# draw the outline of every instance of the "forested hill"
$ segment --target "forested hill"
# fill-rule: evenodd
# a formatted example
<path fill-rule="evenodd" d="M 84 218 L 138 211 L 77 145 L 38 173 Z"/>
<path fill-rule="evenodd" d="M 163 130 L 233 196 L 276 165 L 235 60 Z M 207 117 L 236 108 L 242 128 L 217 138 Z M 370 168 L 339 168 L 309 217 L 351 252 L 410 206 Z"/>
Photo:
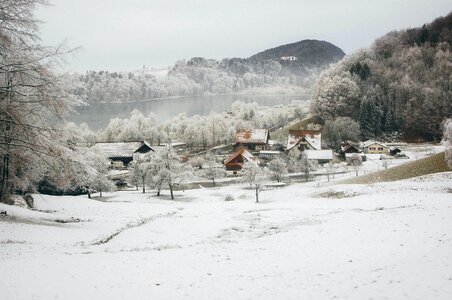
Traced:
<path fill-rule="evenodd" d="M 363 140 L 395 132 L 402 133 L 405 138 L 419 138 L 440 140 L 442 133 L 442 123 L 446 117 L 452 117 L 452 91 L 451 87 L 452 71 L 452 13 L 449 14 L 421 27 L 391 32 L 375 41 L 373 45 L 367 49 L 363 49 L 344 57 L 341 61 L 322 73 L 317 83 L 312 102 L 312 111 L 326 120 L 333 120 L 339 117 L 350 117 L 359 123 Z"/>
<path fill-rule="evenodd" d="M 263 51 L 250 57 L 250 60 L 262 61 L 265 60 L 279 60 L 283 57 L 288 57 L 292 56 L 297 58 L 296 63 L 304 65 L 308 67 L 317 67 L 337 62 L 345 56 L 345 53 L 338 47 L 326 41 L 312 40 L 303 40 L 298 42 L 289 44 L 283 45 Z"/>
<path fill-rule="evenodd" d="M 208 59 L 201 57 L 176 62 L 165 76 L 158 76 L 146 69 L 130 72 L 96 71 L 89 71 L 84 74 L 73 74 L 69 76 L 67 85 L 69 93 L 91 103 L 98 102 L 119 102 L 136 101 L 173 96 L 193 96 L 209 94 L 228 94 L 247 91 L 258 92 L 272 91 L 311 94 L 313 85 L 321 71 L 331 63 L 337 62 L 344 54 L 340 49 L 327 42 L 313 41 L 303 41 L 294 44 L 281 46 L 283 50 L 275 52 L 268 49 L 261 53 L 271 53 L 273 58 L 262 59 L 228 58 L 220 60 Z M 277 55 L 296 55 L 298 61 L 285 61 Z M 255 57 L 262 57 L 260 53 Z"/>

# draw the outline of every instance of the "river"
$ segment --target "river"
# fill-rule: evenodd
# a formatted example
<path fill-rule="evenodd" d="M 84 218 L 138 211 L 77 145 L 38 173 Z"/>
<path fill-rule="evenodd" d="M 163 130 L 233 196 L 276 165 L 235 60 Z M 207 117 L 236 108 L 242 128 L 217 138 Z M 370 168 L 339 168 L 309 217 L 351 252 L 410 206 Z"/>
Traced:
<path fill-rule="evenodd" d="M 202 115 L 208 115 L 211 111 L 220 112 L 229 110 L 233 102 L 240 101 L 248 103 L 255 102 L 263 106 L 285 105 L 289 104 L 292 100 L 306 100 L 310 97 L 306 95 L 251 95 L 214 95 L 210 96 L 183 97 L 154 99 L 145 101 L 121 103 L 94 103 L 87 106 L 78 107 L 76 114 L 72 114 L 66 120 L 78 124 L 84 123 L 88 124 L 89 128 L 95 131 L 106 127 L 111 119 L 117 117 L 124 118 L 128 118 L 133 110 L 137 109 L 146 116 L 151 112 L 154 113 L 158 122 L 162 122 L 172 118 L 181 113 L 186 113 L 187 116 Z"/>

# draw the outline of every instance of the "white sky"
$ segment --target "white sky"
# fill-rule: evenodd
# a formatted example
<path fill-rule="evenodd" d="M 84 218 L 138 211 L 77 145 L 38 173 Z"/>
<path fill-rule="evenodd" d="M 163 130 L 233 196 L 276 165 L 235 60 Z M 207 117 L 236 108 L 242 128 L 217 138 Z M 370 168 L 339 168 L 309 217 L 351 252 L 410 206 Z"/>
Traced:
<path fill-rule="evenodd" d="M 452 0 L 266 0 L 55 0 L 51 0 L 53 6 L 38 9 L 38 18 L 44 22 L 41 28 L 43 43 L 50 45 L 56 45 L 66 40 L 71 47 L 81 46 L 85 49 L 79 53 L 75 59 L 69 59 L 67 68 L 78 71 L 106 69 L 120 71 L 139 69 L 144 65 L 157 67 L 171 65 L 177 60 L 199 56 L 219 59 L 227 57 L 247 57 L 268 48 L 305 39 L 317 39 L 329 41 L 349 53 L 359 48 L 369 46 L 374 39 L 390 31 L 420 26 L 452 11 Z"/>

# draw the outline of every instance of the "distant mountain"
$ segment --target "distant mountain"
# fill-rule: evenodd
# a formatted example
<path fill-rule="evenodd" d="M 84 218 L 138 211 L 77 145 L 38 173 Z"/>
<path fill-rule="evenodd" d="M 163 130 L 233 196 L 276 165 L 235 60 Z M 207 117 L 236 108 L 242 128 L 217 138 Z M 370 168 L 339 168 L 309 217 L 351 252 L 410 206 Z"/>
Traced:
<path fill-rule="evenodd" d="M 294 43 L 283 45 L 263 51 L 254 55 L 248 59 L 256 61 L 274 60 L 287 61 L 291 63 L 301 64 L 307 67 L 320 67 L 334 63 L 342 59 L 346 54 L 338 47 L 326 41 L 312 40 L 304 40 Z"/>
<path fill-rule="evenodd" d="M 144 69 L 132 72 L 90 71 L 83 74 L 74 74 L 68 78 L 68 92 L 90 103 L 99 102 L 124 102 L 176 96 L 193 96 L 211 94 L 230 94 L 242 92 L 269 89 L 282 91 L 283 93 L 296 91 L 301 94 L 309 94 L 320 72 L 325 69 L 332 63 L 339 61 L 345 54 L 342 50 L 327 42 L 311 40 L 307 40 L 282 46 L 264 51 L 249 58 L 227 58 L 219 60 L 196 57 L 176 62 L 170 69 L 160 72 L 155 72 Z"/>

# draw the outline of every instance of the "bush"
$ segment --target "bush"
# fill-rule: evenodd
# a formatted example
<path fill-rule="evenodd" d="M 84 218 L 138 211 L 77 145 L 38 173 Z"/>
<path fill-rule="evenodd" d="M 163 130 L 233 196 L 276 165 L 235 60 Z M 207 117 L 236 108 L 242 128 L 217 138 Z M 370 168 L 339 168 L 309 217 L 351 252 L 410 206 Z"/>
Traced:
<path fill-rule="evenodd" d="M 234 197 L 232 195 L 228 194 L 227 194 L 225 198 L 225 201 L 233 201 L 234 199 Z"/>

